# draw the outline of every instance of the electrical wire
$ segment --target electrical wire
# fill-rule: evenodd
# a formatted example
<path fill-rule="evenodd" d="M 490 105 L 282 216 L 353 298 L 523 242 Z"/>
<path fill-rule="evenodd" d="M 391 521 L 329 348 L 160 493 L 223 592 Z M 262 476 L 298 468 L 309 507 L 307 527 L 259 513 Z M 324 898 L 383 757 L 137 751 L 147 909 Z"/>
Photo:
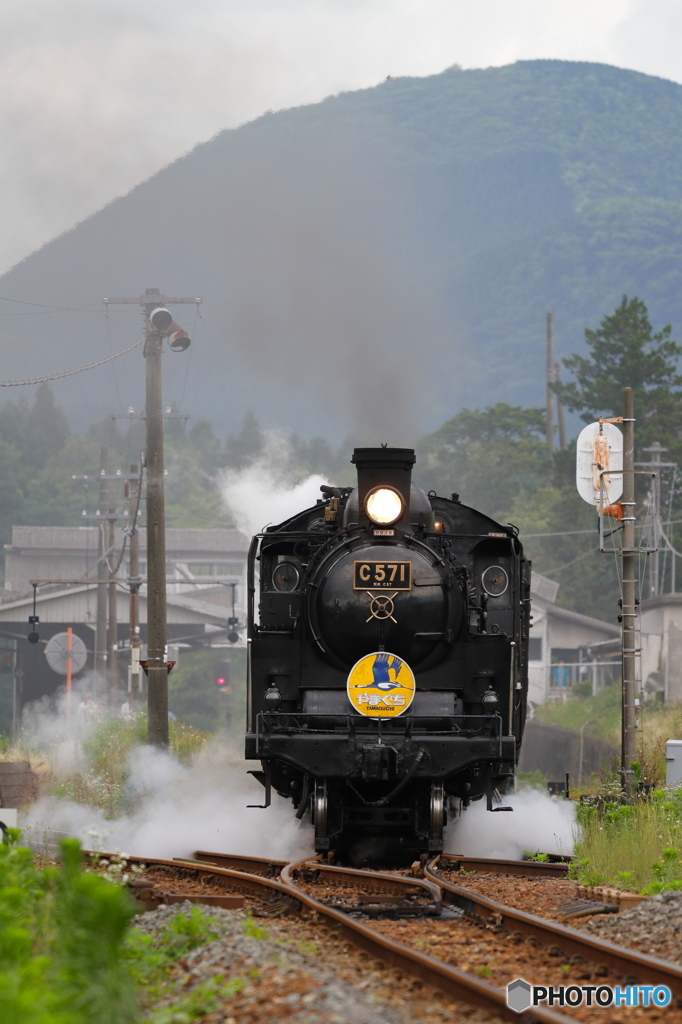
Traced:
<path fill-rule="evenodd" d="M 111 369 L 114 383 L 114 387 L 120 411 L 123 412 L 124 410 L 121 400 L 115 368 L 112 362 Z M 113 345 L 110 322 L 108 312 L 108 305 L 105 311 L 105 315 L 109 345 L 109 350 L 112 354 Z"/>
<path fill-rule="evenodd" d="M 100 313 L 101 309 L 89 309 L 87 307 L 63 307 L 54 305 L 31 302 L 13 299 L 6 297 L 0 295 L 0 301 L 4 301 L 39 308 L 49 312 L 56 311 L 83 312 Z M 1 314 L 4 315 L 23 315 L 21 314 Z M 25 315 L 32 315 L 30 314 L 22 314 Z"/>
<path fill-rule="evenodd" d="M 36 384 L 59 379 L 85 371 L 106 363 L 131 351 L 143 343 L 145 339 L 143 338 L 125 348 L 107 356 L 79 367 L 64 371 L 35 378 L 6 381 L 0 380 L 0 387 L 24 386 Z"/>
<path fill-rule="evenodd" d="M 136 507 L 132 520 L 131 526 L 126 530 L 121 551 L 116 567 L 110 571 L 114 577 L 117 573 L 123 560 L 128 540 L 136 531 L 137 527 L 137 521 L 139 513 L 141 501 L 142 484 L 144 468 L 141 465 Z"/>
<path fill-rule="evenodd" d="M 600 549 L 594 548 L 569 562 L 549 570 L 543 572 L 541 575 L 548 576 L 553 573 L 560 571 L 592 555 Z"/>
<path fill-rule="evenodd" d="M 553 537 L 559 537 L 575 535 L 593 534 L 595 530 L 590 530 L 568 531 L 545 533 L 524 533 L 522 530 L 518 535 L 524 539 L 532 538 Z"/>

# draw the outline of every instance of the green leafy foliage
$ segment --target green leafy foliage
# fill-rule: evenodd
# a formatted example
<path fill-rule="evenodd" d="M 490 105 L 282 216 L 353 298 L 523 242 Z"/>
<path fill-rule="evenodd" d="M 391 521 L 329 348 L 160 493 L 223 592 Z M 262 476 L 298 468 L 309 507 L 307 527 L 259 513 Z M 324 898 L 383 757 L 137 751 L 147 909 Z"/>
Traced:
<path fill-rule="evenodd" d="M 247 918 L 243 925 L 243 931 L 246 936 L 259 940 L 266 940 L 268 937 L 267 929 L 262 925 L 257 923 L 251 918 Z"/>
<path fill-rule="evenodd" d="M 464 409 L 433 433 L 424 438 L 419 445 L 415 479 L 425 489 L 433 488 L 442 494 L 459 493 L 462 501 L 497 518 L 507 515 L 518 495 L 524 492 L 534 492 L 544 483 L 549 468 L 544 439 L 544 412 L 540 409 L 526 409 L 499 403 L 494 406 L 481 410 Z"/>
<path fill-rule="evenodd" d="M 671 791 L 655 790 L 647 797 L 642 796 L 633 803 L 625 804 L 618 801 L 619 793 L 614 791 L 613 798 L 577 805 L 577 819 L 580 831 L 569 875 L 588 885 L 609 885 L 641 892 L 647 895 L 682 888 L 682 789 Z"/>
<path fill-rule="evenodd" d="M 4 1024 L 133 1024 L 139 1019 L 133 985 L 126 969 L 123 948 L 126 931 L 134 912 L 132 901 L 122 888 L 83 870 L 79 844 L 74 839 L 62 842 L 62 868 L 36 868 L 31 851 L 17 845 L 18 833 L 14 832 L 10 844 L 0 844 L 0 1018 Z"/>
<path fill-rule="evenodd" d="M 113 818 L 133 810 L 130 794 L 125 790 L 129 771 L 129 756 L 134 746 L 147 742 L 147 715 L 144 709 L 131 718 L 107 717 L 102 719 L 84 744 L 86 769 L 63 777 L 52 789 L 54 795 L 70 798 L 87 805 L 99 807 L 107 817 Z M 207 741 L 208 735 L 179 720 L 169 720 L 170 751 L 182 762 L 188 763 Z"/>
<path fill-rule="evenodd" d="M 589 355 L 585 357 L 577 354 L 562 361 L 575 378 L 574 382 L 552 385 L 568 409 L 579 413 L 585 422 L 592 422 L 600 416 L 617 416 L 622 414 L 622 392 L 625 387 L 633 387 L 637 422 L 638 443 L 642 445 L 655 440 L 663 443 L 673 436 L 677 439 L 682 421 L 682 376 L 677 371 L 677 365 L 682 349 L 671 337 L 672 329 L 669 324 L 654 334 L 645 303 L 636 297 L 624 296 L 613 314 L 605 316 L 597 330 L 585 329 L 585 335 Z"/>
<path fill-rule="evenodd" d="M 183 992 L 181 984 L 172 978 L 172 967 L 191 951 L 219 937 L 215 918 L 208 916 L 197 906 L 188 911 L 175 914 L 159 932 L 151 936 L 136 928 L 130 929 L 125 948 L 127 969 L 138 990 L 142 1007 L 146 1011 L 145 1018 L 157 1024 L 188 1024 L 200 1020 L 242 989 L 244 981 L 240 976 L 227 982 L 219 975 L 195 986 L 188 995 Z"/>
<path fill-rule="evenodd" d="M 211 733 L 225 728 L 235 734 L 243 732 L 246 704 L 246 653 L 243 648 L 217 649 L 184 653 L 178 664 L 169 677 L 169 707 L 189 727 Z M 216 686 L 216 678 L 226 678 L 225 686 Z"/>

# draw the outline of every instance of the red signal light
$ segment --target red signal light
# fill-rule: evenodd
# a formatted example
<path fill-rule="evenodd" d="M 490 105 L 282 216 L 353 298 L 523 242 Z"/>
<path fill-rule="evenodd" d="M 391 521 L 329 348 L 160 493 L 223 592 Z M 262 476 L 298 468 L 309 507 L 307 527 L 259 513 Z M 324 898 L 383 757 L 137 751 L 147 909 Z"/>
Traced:
<path fill-rule="evenodd" d="M 220 686 L 224 686 L 226 683 L 226 679 L 222 677 L 218 677 L 216 680 L 216 685 Z"/>

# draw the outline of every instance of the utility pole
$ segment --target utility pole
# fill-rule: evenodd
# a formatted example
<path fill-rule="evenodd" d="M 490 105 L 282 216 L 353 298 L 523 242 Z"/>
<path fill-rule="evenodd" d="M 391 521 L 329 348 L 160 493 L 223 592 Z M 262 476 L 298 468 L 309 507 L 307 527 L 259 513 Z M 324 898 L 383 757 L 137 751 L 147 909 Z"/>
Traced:
<path fill-rule="evenodd" d="M 97 526 L 98 530 L 97 613 L 96 624 L 95 669 L 97 675 L 103 683 L 107 678 L 107 593 L 108 565 L 104 557 L 106 551 L 104 525 L 108 504 L 108 478 L 109 451 L 106 446 L 102 446 L 100 454 L 100 469 L 98 515 L 102 517 Z"/>
<path fill-rule="evenodd" d="M 655 473 L 652 477 L 651 494 L 652 509 L 651 507 L 653 541 L 652 546 L 653 550 L 650 563 L 650 598 L 658 595 L 661 589 L 659 552 L 662 530 L 660 504 L 660 494 L 661 488 L 660 471 L 662 467 L 661 454 L 668 451 L 656 441 L 652 446 L 642 450 L 651 454 L 651 461 L 645 464 L 637 463 L 654 469 Z"/>
<path fill-rule="evenodd" d="M 108 572 L 108 632 L 107 657 L 108 705 L 112 707 L 116 698 L 116 692 L 118 688 L 118 637 L 117 614 L 117 585 L 114 581 L 115 575 L 116 554 L 115 550 L 116 540 L 116 510 L 114 506 L 109 506 L 108 510 L 107 549 L 109 553 L 105 561 Z"/>
<path fill-rule="evenodd" d="M 140 503 L 141 481 L 138 464 L 131 464 L 129 480 L 130 518 L 129 559 L 130 617 L 131 682 L 131 695 L 134 708 L 138 704 L 141 696 L 140 677 L 140 639 L 139 616 L 139 590 L 140 584 L 139 561 L 139 532 L 137 527 L 136 518 Z"/>
<path fill-rule="evenodd" d="M 636 712 L 635 701 L 637 642 L 637 622 L 638 612 L 636 598 L 638 580 L 636 576 L 639 553 L 635 541 L 635 473 L 634 450 L 634 395 L 631 387 L 623 390 L 623 493 L 621 503 L 623 507 L 622 562 L 622 747 L 621 766 L 624 790 L 628 793 L 632 790 L 631 766 L 636 757 Z"/>
<path fill-rule="evenodd" d="M 552 454 L 554 447 L 554 427 L 553 412 L 554 392 L 550 389 L 554 379 L 554 372 L 555 366 L 553 352 L 553 313 L 548 311 L 546 323 L 546 379 L 547 383 L 546 390 L 546 440 L 548 453 Z"/>
<path fill-rule="evenodd" d="M 164 337 L 168 337 L 171 351 L 183 351 L 191 344 L 187 333 L 177 325 L 166 307 L 171 304 L 200 303 L 201 298 L 180 298 L 163 296 L 159 289 L 147 289 L 143 295 L 135 298 L 105 298 L 104 303 L 134 304 L 142 306 L 145 324 L 146 398 L 147 544 L 147 613 L 148 740 L 150 744 L 167 748 L 169 740 L 168 713 L 168 668 L 166 655 L 167 633 L 164 468 L 163 418 L 161 357 Z"/>
<path fill-rule="evenodd" d="M 103 674 L 106 678 L 110 699 L 119 687 L 118 663 L 117 585 L 119 581 L 113 568 L 118 557 L 115 552 L 116 544 L 116 525 L 118 518 L 115 507 L 109 506 L 104 511 L 100 508 L 94 517 L 83 512 L 83 518 L 97 520 L 100 533 L 104 528 L 103 523 L 107 522 L 107 541 L 98 561 L 98 592 L 105 589 L 99 586 L 100 579 L 106 579 L 106 604 L 98 605 L 98 614 L 103 611 L 106 633 L 106 641 L 102 648 L 105 652 Z M 107 473 L 103 455 L 99 479 L 101 491 L 107 499 L 107 486 L 110 481 L 124 482 L 125 496 L 130 498 L 130 531 L 131 564 L 135 566 L 128 579 L 131 595 L 131 616 L 134 608 L 134 621 L 131 617 L 131 637 L 136 636 L 136 649 L 131 638 L 131 656 L 139 671 L 139 630 L 138 599 L 140 582 L 139 575 L 139 537 L 135 525 L 135 515 L 139 508 L 141 477 L 138 465 L 132 465 L 130 475 L 125 475 L 119 470 L 114 474 Z M 92 477 L 85 475 L 73 475 L 72 480 L 90 481 Z"/>
<path fill-rule="evenodd" d="M 145 350 L 146 374 L 147 560 L 147 614 L 148 734 L 149 742 L 161 746 L 169 746 L 168 710 L 168 672 L 166 661 L 167 627 L 164 465 L 161 353 L 162 349 L 162 337 L 158 331 L 150 330 L 148 325 Z M 146 310 L 148 323 L 151 310 Z"/>
<path fill-rule="evenodd" d="M 567 444 L 565 418 L 565 410 L 562 402 L 557 394 L 557 406 L 559 433 L 559 446 L 561 450 L 565 449 Z M 559 363 L 555 363 L 554 372 L 554 378 L 556 383 L 561 383 L 561 367 Z"/>

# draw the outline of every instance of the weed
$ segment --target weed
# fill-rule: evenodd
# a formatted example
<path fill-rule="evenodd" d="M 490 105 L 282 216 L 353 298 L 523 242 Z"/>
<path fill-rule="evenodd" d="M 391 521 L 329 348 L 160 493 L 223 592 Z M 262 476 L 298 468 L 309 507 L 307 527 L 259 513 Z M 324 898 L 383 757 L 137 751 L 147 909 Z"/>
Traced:
<path fill-rule="evenodd" d="M 138 1019 L 135 992 L 124 965 L 123 940 L 135 907 L 125 891 L 95 875 L 83 872 L 79 842 L 67 839 L 61 843 L 61 867 L 36 868 L 32 851 L 18 845 L 19 832 L 11 829 L 8 844 L 0 844 L 0 994 L 3 1024 L 133 1024 Z"/>
<path fill-rule="evenodd" d="M 318 953 L 318 949 L 317 945 L 314 941 L 308 940 L 299 940 L 298 945 L 298 949 L 300 953 L 305 954 L 310 954 L 315 955 Z"/>
<path fill-rule="evenodd" d="M 541 853 L 536 850 L 534 854 L 529 851 L 524 851 L 524 855 L 527 860 L 540 863 L 544 863 L 549 861 L 549 855 L 545 853 Z"/>
<path fill-rule="evenodd" d="M 491 977 L 493 972 L 490 966 L 486 965 L 482 965 L 476 968 L 476 974 L 482 977 L 487 978 Z"/>
<path fill-rule="evenodd" d="M 569 875 L 588 885 L 608 884 L 649 894 L 682 888 L 682 826 L 682 788 L 672 791 L 654 790 L 647 799 L 639 799 L 630 804 L 620 803 L 621 791 L 606 792 L 590 803 L 586 802 L 576 808 L 580 834 Z"/>
<path fill-rule="evenodd" d="M 209 1014 L 217 1010 L 223 1002 L 237 994 L 243 989 L 245 982 L 240 978 L 234 979 L 224 985 L 222 976 L 216 976 L 196 986 L 189 995 L 174 1002 L 172 1006 L 162 1008 L 154 1012 L 146 1019 L 152 1024 L 193 1024 L 193 1022 L 202 1020 Z"/>
<path fill-rule="evenodd" d="M 243 931 L 246 936 L 259 940 L 266 940 L 268 937 L 267 929 L 261 925 L 257 924 L 252 918 L 247 918 L 243 924 Z"/>

